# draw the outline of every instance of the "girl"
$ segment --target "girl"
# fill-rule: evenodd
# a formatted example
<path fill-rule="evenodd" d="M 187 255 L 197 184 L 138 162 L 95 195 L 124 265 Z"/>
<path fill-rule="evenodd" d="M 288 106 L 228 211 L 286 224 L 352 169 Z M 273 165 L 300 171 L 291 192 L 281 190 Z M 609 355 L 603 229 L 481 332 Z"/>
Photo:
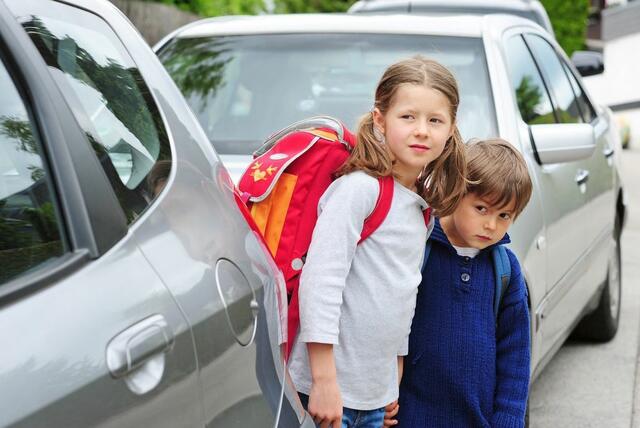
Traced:
<path fill-rule="evenodd" d="M 300 330 L 289 363 L 290 373 L 303 404 L 320 427 L 382 427 L 385 406 L 397 399 L 399 382 L 402 372 L 402 356 L 407 354 L 409 331 L 414 310 L 424 246 L 428 233 L 422 211 L 429 205 L 440 215 L 450 214 L 464 193 L 466 185 L 463 144 L 455 122 L 459 96 L 456 81 L 450 72 L 437 62 L 418 56 L 391 65 L 384 73 L 376 89 L 374 109 L 362 118 L 358 128 L 357 143 L 349 158 L 318 203 L 319 215 L 300 281 Z M 364 221 L 374 208 L 379 192 L 377 177 L 389 175 L 395 178 L 393 200 L 385 221 L 369 238 L 358 245 Z"/>

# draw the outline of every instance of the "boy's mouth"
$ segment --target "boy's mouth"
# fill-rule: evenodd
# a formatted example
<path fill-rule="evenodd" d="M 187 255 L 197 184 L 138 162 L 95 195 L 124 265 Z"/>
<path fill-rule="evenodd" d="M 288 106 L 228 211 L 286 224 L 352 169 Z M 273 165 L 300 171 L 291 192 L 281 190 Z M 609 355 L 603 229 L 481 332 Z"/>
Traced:
<path fill-rule="evenodd" d="M 487 241 L 491 241 L 491 238 L 487 236 L 481 235 L 476 235 L 479 239 L 486 242 Z"/>

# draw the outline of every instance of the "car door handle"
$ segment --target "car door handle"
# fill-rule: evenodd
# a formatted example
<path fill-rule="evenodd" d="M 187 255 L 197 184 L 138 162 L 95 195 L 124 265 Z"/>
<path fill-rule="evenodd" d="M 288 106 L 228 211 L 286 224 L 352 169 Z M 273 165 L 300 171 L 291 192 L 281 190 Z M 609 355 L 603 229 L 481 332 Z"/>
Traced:
<path fill-rule="evenodd" d="M 575 180 L 578 185 L 582 185 L 586 183 L 588 181 L 589 177 L 589 171 L 581 169 L 579 169 L 576 175 L 576 176 Z"/>
<path fill-rule="evenodd" d="M 609 147 L 608 147 L 603 150 L 603 152 L 604 156 L 608 159 L 609 158 L 614 154 L 614 149 Z"/>
<path fill-rule="evenodd" d="M 163 315 L 155 314 L 137 323 L 115 336 L 109 343 L 107 347 L 107 365 L 113 377 L 120 378 L 134 371 L 156 355 L 167 352 L 173 347 L 174 337 Z"/>

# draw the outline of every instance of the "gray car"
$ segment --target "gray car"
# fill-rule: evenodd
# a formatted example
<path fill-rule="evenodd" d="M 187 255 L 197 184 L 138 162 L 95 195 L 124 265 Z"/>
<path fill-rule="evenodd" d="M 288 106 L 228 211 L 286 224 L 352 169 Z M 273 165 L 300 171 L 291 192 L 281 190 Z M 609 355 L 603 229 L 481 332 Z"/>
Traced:
<path fill-rule="evenodd" d="M 623 192 L 617 165 L 619 138 L 609 110 L 599 108 L 585 91 L 579 74 L 551 35 L 533 21 L 507 15 L 429 17 L 404 15 L 289 15 L 208 19 L 178 29 L 155 47 L 159 57 L 185 95 L 210 140 L 236 178 L 262 140 L 279 127 L 314 114 L 336 116 L 354 128 L 359 116 L 370 110 L 377 81 L 386 67 L 397 60 L 417 53 L 432 57 L 449 67 L 459 82 L 461 97 L 458 119 L 464 139 L 500 136 L 513 143 L 525 156 L 535 186 L 532 200 L 512 229 L 512 247 L 522 262 L 530 297 L 532 342 L 532 374 L 537 375 L 571 332 L 605 342 L 616 334 L 620 310 L 620 236 L 625 213 Z"/>
<path fill-rule="evenodd" d="M 60 2 L 36 0 L 0 0 L 0 342 L 0 427 L 213 427 L 298 426 L 306 417 L 290 386 L 280 354 L 280 344 L 285 341 L 281 322 L 286 316 L 286 298 L 283 281 L 257 234 L 249 227 L 238 204 L 231 179 L 182 96 L 150 48 L 121 13 L 108 1 L 82 0 Z"/>

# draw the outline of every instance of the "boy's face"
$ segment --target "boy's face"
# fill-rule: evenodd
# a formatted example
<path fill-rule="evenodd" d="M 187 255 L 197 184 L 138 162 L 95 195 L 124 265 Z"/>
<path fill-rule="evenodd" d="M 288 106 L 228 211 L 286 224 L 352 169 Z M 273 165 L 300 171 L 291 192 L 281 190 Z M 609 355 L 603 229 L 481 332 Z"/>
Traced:
<path fill-rule="evenodd" d="M 442 226 L 450 242 L 456 246 L 483 249 L 500 241 L 506 233 L 513 220 L 515 201 L 510 201 L 506 206 L 500 207 L 491 204 L 489 199 L 479 197 L 473 193 L 469 193 L 463 198 L 453 214 L 441 219 Z"/>

